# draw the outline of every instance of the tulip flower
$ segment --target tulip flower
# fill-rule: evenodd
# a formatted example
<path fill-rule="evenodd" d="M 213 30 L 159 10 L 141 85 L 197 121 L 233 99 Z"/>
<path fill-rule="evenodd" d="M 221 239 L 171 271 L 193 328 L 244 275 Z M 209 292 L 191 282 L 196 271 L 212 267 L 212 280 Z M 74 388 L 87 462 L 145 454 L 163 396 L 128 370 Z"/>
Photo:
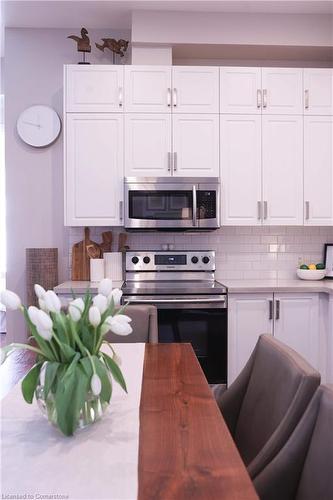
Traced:
<path fill-rule="evenodd" d="M 11 291 L 7 290 L 3 290 L 1 293 L 0 297 L 0 301 L 7 309 L 12 310 L 16 310 L 20 308 L 21 306 L 21 301 L 18 295 L 15 293 Z"/>
<path fill-rule="evenodd" d="M 30 306 L 28 309 L 28 315 L 32 323 L 36 326 L 38 326 L 38 319 L 40 310 L 36 307 L 34 306 Z"/>
<path fill-rule="evenodd" d="M 106 318 L 105 322 L 109 327 L 111 331 L 117 335 L 124 336 L 129 335 L 133 331 L 129 323 L 132 320 L 128 316 L 120 314 L 114 316 L 110 316 Z"/>
<path fill-rule="evenodd" d="M 6 358 L 6 352 L 2 349 L 0 349 L 0 364 L 1 366 L 4 362 Z"/>
<path fill-rule="evenodd" d="M 93 305 L 97 307 L 101 314 L 103 314 L 107 308 L 108 306 L 108 300 L 106 296 L 101 294 L 97 294 L 93 299 Z"/>
<path fill-rule="evenodd" d="M 84 303 L 82 299 L 83 298 L 78 298 L 72 301 L 71 301 L 68 308 L 69 314 L 72 319 L 72 320 L 76 322 L 80 320 L 81 317 L 84 310 Z"/>
<path fill-rule="evenodd" d="M 123 293 L 120 289 L 116 288 L 113 290 L 112 290 L 108 297 L 108 303 L 110 304 L 112 299 L 112 297 L 115 305 L 116 306 L 120 306 L 121 298 Z"/>
<path fill-rule="evenodd" d="M 47 313 L 49 312 L 49 311 L 44 300 L 45 299 L 39 298 L 38 301 L 39 305 L 41 310 Z"/>
<path fill-rule="evenodd" d="M 95 306 L 91 306 L 89 310 L 89 320 L 92 326 L 93 325 L 95 328 L 100 324 L 101 320 L 101 315 L 99 309 Z"/>
<path fill-rule="evenodd" d="M 55 313 L 59 313 L 61 309 L 61 303 L 59 298 L 55 293 L 54 291 L 50 290 L 48 290 L 45 294 L 42 300 L 44 300 L 45 304 L 49 311 Z"/>
<path fill-rule="evenodd" d="M 96 373 L 94 373 L 91 379 L 91 387 L 92 393 L 96 396 L 98 396 L 101 392 L 102 386 L 101 381 L 99 377 Z"/>
<path fill-rule="evenodd" d="M 98 293 L 103 295 L 107 297 L 111 293 L 112 289 L 112 280 L 107 278 L 101 280 L 100 284 L 99 282 Z"/>
<path fill-rule="evenodd" d="M 37 284 L 35 284 L 34 287 L 35 293 L 38 298 L 41 299 L 45 296 L 46 291 L 41 285 Z"/>
<path fill-rule="evenodd" d="M 37 323 L 38 329 L 42 330 L 43 331 L 52 330 L 53 326 L 52 320 L 51 320 L 50 316 L 43 311 L 41 310 L 39 310 L 37 319 Z"/>
<path fill-rule="evenodd" d="M 38 327 L 37 328 L 38 333 L 44 340 L 49 341 L 50 341 L 53 335 L 53 330 L 43 330 L 42 328 Z"/>

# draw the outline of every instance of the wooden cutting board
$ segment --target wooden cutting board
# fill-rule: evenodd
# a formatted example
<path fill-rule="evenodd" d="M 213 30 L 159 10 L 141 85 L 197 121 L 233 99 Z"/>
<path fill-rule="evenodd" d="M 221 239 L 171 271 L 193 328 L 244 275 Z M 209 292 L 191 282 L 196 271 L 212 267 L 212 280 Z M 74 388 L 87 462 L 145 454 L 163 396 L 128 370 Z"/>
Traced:
<path fill-rule="evenodd" d="M 111 252 L 112 244 L 112 233 L 111 231 L 107 231 L 102 233 L 102 242 L 100 245 L 100 247 L 103 253 L 107 252 Z"/>
<path fill-rule="evenodd" d="M 72 251 L 72 281 L 90 281 L 90 258 L 87 251 L 87 247 L 94 248 L 100 248 L 98 244 L 90 240 L 90 230 L 86 226 L 84 230 L 85 236 L 84 240 L 78 243 L 74 244 Z"/>

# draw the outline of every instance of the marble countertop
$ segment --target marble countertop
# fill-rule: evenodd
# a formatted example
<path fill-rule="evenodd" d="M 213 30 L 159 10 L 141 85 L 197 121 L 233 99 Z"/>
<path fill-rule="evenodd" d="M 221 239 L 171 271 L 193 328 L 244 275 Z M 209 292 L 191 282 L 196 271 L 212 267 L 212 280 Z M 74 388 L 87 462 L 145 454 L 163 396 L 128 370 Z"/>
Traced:
<path fill-rule="evenodd" d="M 309 281 L 297 279 L 292 279 L 290 280 L 220 280 L 228 289 L 228 293 L 238 293 L 283 292 L 324 293 L 333 294 L 333 280 L 326 279 L 315 281 Z"/>
<path fill-rule="evenodd" d="M 278 292 L 297 292 L 310 293 L 312 292 L 333 294 L 333 280 L 327 279 L 315 281 L 309 281 L 297 279 L 287 280 L 229 280 L 217 279 L 227 287 L 229 293 Z M 93 293 L 97 292 L 98 283 L 86 281 L 67 281 L 53 288 L 58 295 L 71 295 L 71 290 L 78 294 L 84 294 L 88 289 Z M 113 284 L 114 288 L 121 288 L 123 281 L 114 281 Z"/>

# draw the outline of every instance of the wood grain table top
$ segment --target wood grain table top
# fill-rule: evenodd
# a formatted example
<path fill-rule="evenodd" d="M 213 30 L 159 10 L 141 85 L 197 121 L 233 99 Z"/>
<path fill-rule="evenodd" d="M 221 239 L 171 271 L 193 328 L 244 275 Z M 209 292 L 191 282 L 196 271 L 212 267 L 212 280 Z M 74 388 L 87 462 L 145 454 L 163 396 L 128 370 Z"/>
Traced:
<path fill-rule="evenodd" d="M 143 375 L 140 412 L 139 461 L 139 500 L 253 500 L 258 498 L 247 472 L 216 403 L 192 348 L 190 344 L 147 344 L 145 350 L 144 370 Z M 21 351 L 11 355 L 0 368 L 0 398 L 4 396 L 24 375 L 34 363 L 34 356 L 31 352 Z"/>

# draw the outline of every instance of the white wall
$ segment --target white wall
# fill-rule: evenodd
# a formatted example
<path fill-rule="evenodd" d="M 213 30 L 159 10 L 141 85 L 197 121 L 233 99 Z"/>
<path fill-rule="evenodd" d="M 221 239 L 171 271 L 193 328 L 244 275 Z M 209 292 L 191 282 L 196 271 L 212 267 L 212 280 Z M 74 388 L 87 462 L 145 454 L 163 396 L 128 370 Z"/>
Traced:
<path fill-rule="evenodd" d="M 5 62 L 4 66 L 5 96 L 6 170 L 7 213 L 7 287 L 17 292 L 25 300 L 25 249 L 29 247 L 59 247 L 59 276 L 60 282 L 68 277 L 68 231 L 63 224 L 63 139 L 62 135 L 53 146 L 43 149 L 35 149 L 27 146 L 18 137 L 16 131 L 16 120 L 21 111 L 33 104 L 44 104 L 52 106 L 62 118 L 63 92 L 63 64 L 76 63 L 80 58 L 73 41 L 66 38 L 68 34 L 77 33 L 78 29 L 69 30 L 51 29 L 7 29 L 5 35 Z M 22 319 L 18 313 L 9 313 L 7 325 L 8 329 L 8 340 L 23 340 L 26 335 Z M 93 49 L 88 58 L 91 62 L 109 63 L 112 55 Z M 91 40 L 97 41 L 108 34 L 104 31 L 90 31 Z M 129 33 L 116 33 L 112 31 L 112 36 L 127 38 Z"/>
<path fill-rule="evenodd" d="M 181 44 L 208 44 L 273 45 L 316 46 L 333 46 L 332 16 L 324 15 L 288 14 L 213 13 L 183 12 L 173 12 L 135 11 L 132 17 L 132 43 Z"/>

